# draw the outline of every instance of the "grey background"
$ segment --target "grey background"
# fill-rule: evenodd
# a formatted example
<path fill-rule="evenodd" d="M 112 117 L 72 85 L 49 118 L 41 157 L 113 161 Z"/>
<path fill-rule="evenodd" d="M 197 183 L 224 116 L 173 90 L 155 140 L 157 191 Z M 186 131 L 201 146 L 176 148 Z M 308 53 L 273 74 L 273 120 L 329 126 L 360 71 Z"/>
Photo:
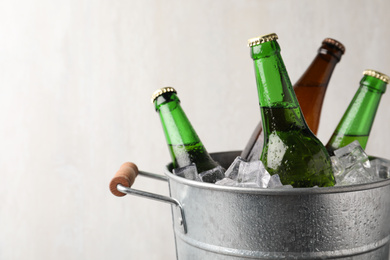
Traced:
<path fill-rule="evenodd" d="M 326 95 L 318 137 L 326 143 L 356 91 L 364 69 L 375 69 L 390 75 L 390 52 L 389 1 L 306 0 L 288 1 L 241 0 L 135 1 L 113 0 L 77 1 L 19 0 L 0 3 L 0 241 L 0 259 L 174 259 L 175 253 L 170 206 L 136 197 L 116 198 L 107 190 L 110 179 L 124 161 L 133 161 L 144 171 L 162 173 L 164 166 L 170 159 L 159 119 L 150 102 L 152 91 L 168 85 L 177 88 L 183 107 L 209 152 L 236 150 L 242 149 L 260 118 L 253 66 L 247 45 L 248 38 L 274 32 L 278 34 L 283 58 L 292 82 L 296 82 L 313 59 L 322 40 L 327 37 L 335 38 L 346 46 L 346 52 L 334 73 Z M 369 154 L 390 158 L 388 135 L 390 128 L 389 102 L 390 94 L 385 93 L 381 102 L 367 148 Z M 133 187 L 161 194 L 168 194 L 167 184 L 139 177 Z"/>

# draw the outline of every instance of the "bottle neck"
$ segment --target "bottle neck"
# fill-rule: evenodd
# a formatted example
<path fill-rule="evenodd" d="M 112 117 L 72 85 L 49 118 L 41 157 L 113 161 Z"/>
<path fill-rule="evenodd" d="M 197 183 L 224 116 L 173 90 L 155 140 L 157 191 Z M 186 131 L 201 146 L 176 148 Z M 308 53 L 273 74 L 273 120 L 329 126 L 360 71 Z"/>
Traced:
<path fill-rule="evenodd" d="M 327 45 L 323 44 L 319 49 L 317 54 L 315 58 L 305 72 L 297 82 L 294 86 L 294 90 L 298 87 L 322 87 L 326 89 L 328 85 L 329 81 L 337 63 L 341 60 L 342 53 L 339 49 L 330 49 Z"/>
<path fill-rule="evenodd" d="M 165 93 L 156 98 L 154 102 L 156 111 L 159 113 L 163 128 L 166 138 L 168 145 L 182 145 L 200 143 L 200 139 L 199 138 L 187 117 L 182 108 L 180 104 L 180 100 L 175 93 Z"/>
<path fill-rule="evenodd" d="M 344 50 L 342 50 L 338 47 L 334 45 L 329 43 L 323 42 L 321 47 L 319 48 L 318 53 L 324 55 L 324 58 L 330 58 L 330 56 L 334 57 L 337 61 L 338 62 L 340 61 L 343 54 L 344 54 Z"/>
<path fill-rule="evenodd" d="M 259 104 L 262 111 L 266 108 L 271 108 L 290 109 L 295 111 L 290 113 L 289 120 L 295 121 L 294 123 L 302 126 L 306 125 L 296 97 L 293 90 L 289 77 L 280 53 L 280 47 L 276 41 L 270 41 L 262 44 L 253 46 L 251 49 L 251 56 L 254 61 L 259 100 Z M 263 118 L 263 123 L 270 125 L 284 124 L 284 123 L 272 116 L 262 114 Z"/>
<path fill-rule="evenodd" d="M 307 123 L 310 129 L 316 134 L 318 129 L 323 102 L 328 85 L 329 82 L 336 65 L 340 59 L 343 53 L 340 49 L 326 43 L 323 43 L 321 47 L 320 47 L 316 56 L 310 65 L 294 86 L 294 90 Z"/>
<path fill-rule="evenodd" d="M 160 117 L 172 160 L 173 167 L 176 168 L 184 167 L 189 165 L 194 162 L 199 173 L 218 167 L 218 163 L 213 160 L 202 143 L 183 110 L 180 105 L 180 101 L 174 92 L 165 93 L 156 98 L 154 102 L 156 110 L 159 112 Z"/>
<path fill-rule="evenodd" d="M 379 104 L 383 93 L 385 92 L 387 84 L 381 80 L 370 76 L 364 76 L 360 82 L 360 86 L 349 105 L 327 145 L 327 148 L 337 149 L 348 144 L 345 140 L 359 139 L 361 147 L 365 148 L 367 140 L 371 130 Z"/>

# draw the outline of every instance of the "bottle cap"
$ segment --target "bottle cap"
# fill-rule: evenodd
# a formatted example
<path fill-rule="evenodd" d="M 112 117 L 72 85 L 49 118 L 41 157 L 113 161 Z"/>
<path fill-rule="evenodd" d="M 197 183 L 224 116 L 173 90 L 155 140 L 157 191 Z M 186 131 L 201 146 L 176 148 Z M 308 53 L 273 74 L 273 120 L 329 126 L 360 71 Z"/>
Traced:
<path fill-rule="evenodd" d="M 322 43 L 326 43 L 334 46 L 341 50 L 344 55 L 345 51 L 345 48 L 343 44 L 336 40 L 331 38 L 328 38 L 324 39 Z"/>
<path fill-rule="evenodd" d="M 265 35 L 263 35 L 258 37 L 252 38 L 248 40 L 248 46 L 251 47 L 255 45 L 257 45 L 261 44 L 265 42 L 276 40 L 278 39 L 278 38 L 277 34 L 273 33 Z"/>
<path fill-rule="evenodd" d="M 165 93 L 173 92 L 176 93 L 178 92 L 173 88 L 171 87 L 163 87 L 165 88 L 161 88 L 155 91 L 152 95 L 151 102 L 153 103 L 156 98 L 161 95 Z"/>
<path fill-rule="evenodd" d="M 377 71 L 369 69 L 368 69 L 363 72 L 363 75 L 366 75 L 371 76 L 377 78 L 381 80 L 387 84 L 389 84 L 390 80 L 389 76 L 386 75 Z"/>

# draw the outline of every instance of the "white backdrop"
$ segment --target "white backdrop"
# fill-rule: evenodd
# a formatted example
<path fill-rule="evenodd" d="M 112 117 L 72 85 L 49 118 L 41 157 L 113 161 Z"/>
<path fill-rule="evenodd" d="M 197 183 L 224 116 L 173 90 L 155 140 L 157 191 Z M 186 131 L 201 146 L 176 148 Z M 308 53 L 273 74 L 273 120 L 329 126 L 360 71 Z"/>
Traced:
<path fill-rule="evenodd" d="M 326 143 L 356 90 L 364 69 L 375 69 L 390 75 L 390 21 L 388 1 L 306 0 L 293 1 L 233 0 L 162 1 L 88 0 L 18 0 L 0 2 L 0 259 L 175 259 L 175 250 L 170 205 L 132 196 L 117 198 L 110 194 L 107 184 L 122 162 L 133 161 L 144 171 L 162 173 L 164 166 L 170 159 L 159 119 L 150 101 L 153 90 L 169 85 L 177 88 L 183 107 L 209 152 L 236 150 L 242 149 L 260 118 L 253 67 L 247 44 L 249 38 L 273 32 L 278 34 L 283 58 L 292 82 L 296 81 L 310 63 L 324 38 L 332 37 L 346 45 L 346 52 L 334 73 L 327 92 L 318 137 Z M 390 158 L 389 140 L 390 120 L 389 107 L 390 93 L 383 96 L 367 148 L 369 154 Z M 139 177 L 133 188 L 168 195 L 167 184 Z"/>

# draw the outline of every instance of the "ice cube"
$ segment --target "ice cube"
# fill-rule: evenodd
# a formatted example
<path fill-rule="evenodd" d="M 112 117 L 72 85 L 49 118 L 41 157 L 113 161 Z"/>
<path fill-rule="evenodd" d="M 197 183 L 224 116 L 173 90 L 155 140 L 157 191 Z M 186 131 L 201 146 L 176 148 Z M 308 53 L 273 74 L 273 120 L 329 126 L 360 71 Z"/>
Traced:
<path fill-rule="evenodd" d="M 173 168 L 173 173 L 178 176 L 188 179 L 197 181 L 201 181 L 201 180 L 197 171 L 197 169 L 195 163 L 190 164 L 190 165 L 174 169 Z"/>
<path fill-rule="evenodd" d="M 272 175 L 268 184 L 267 188 L 282 188 L 283 186 L 283 185 L 280 180 L 280 178 L 278 174 L 273 174 L 275 175 Z"/>
<path fill-rule="evenodd" d="M 228 178 L 233 179 L 231 180 L 236 180 L 237 178 L 239 167 L 242 162 L 247 162 L 244 160 L 239 156 L 237 156 L 233 162 L 226 171 L 225 173 L 225 177 Z"/>
<path fill-rule="evenodd" d="M 225 178 L 225 170 L 223 167 L 219 166 L 217 166 L 217 167 L 201 173 L 199 175 L 201 179 L 201 181 L 210 183 L 214 183 L 219 180 L 223 180 L 221 179 Z"/>
<path fill-rule="evenodd" d="M 378 158 L 371 160 L 371 166 L 374 176 L 375 176 L 380 179 L 386 179 L 390 177 L 390 161 Z"/>
<path fill-rule="evenodd" d="M 364 167 L 363 163 L 355 163 L 354 165 L 347 169 L 346 169 L 344 173 L 335 177 L 336 181 L 336 186 L 350 185 L 367 183 L 375 181 L 375 179 L 373 175 Z"/>
<path fill-rule="evenodd" d="M 237 186 L 237 182 L 236 181 L 229 178 L 223 178 L 222 180 L 218 180 L 215 184 L 217 185 L 228 186 Z"/>
<path fill-rule="evenodd" d="M 335 178 L 343 174 L 345 169 L 345 168 L 339 158 L 335 156 L 330 156 L 332 165 L 333 174 L 335 177 Z"/>
<path fill-rule="evenodd" d="M 334 151 L 335 156 L 339 159 L 344 168 L 347 169 L 354 166 L 354 164 L 358 163 L 362 163 L 364 167 L 369 168 L 370 166 L 370 162 L 367 155 L 364 151 L 360 144 L 356 139 L 355 141 L 349 144 L 348 145 Z"/>
<path fill-rule="evenodd" d="M 255 161 L 247 162 L 241 162 L 239 166 L 238 177 L 237 175 L 237 180 L 239 183 L 245 183 L 245 187 L 256 187 L 265 188 L 267 187 L 271 177 L 270 175 L 266 170 L 263 163 L 259 160 Z"/>
<path fill-rule="evenodd" d="M 256 188 L 258 189 L 263 187 L 259 187 L 259 185 L 257 183 L 253 182 L 245 182 L 243 183 L 237 183 L 238 188 L 239 187 L 250 188 Z"/>

